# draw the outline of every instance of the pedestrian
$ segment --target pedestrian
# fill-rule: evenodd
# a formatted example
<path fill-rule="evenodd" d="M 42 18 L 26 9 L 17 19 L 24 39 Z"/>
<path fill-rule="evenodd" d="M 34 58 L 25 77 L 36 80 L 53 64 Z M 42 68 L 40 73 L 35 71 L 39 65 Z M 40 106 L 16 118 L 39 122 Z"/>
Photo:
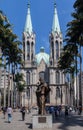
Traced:
<path fill-rule="evenodd" d="M 69 116 L 68 115 L 68 107 L 66 105 L 65 110 L 65 117 Z"/>
<path fill-rule="evenodd" d="M 5 117 L 3 117 L 5 120 L 6 111 L 6 107 L 2 107 L 3 115 Z"/>
<path fill-rule="evenodd" d="M 78 114 L 81 115 L 82 111 L 82 107 L 80 105 L 78 109 Z"/>
<path fill-rule="evenodd" d="M 55 109 L 55 114 L 56 120 L 58 116 L 57 111 L 57 106 Z"/>
<path fill-rule="evenodd" d="M 22 117 L 23 122 L 25 119 L 25 114 L 26 110 L 24 105 L 21 109 Z"/>
<path fill-rule="evenodd" d="M 58 107 L 58 110 L 59 115 L 60 117 L 61 113 L 62 108 L 60 104 Z"/>
<path fill-rule="evenodd" d="M 11 106 L 10 105 L 7 109 L 8 119 L 8 123 L 11 123 L 12 117 L 12 115 L 13 111 Z"/>

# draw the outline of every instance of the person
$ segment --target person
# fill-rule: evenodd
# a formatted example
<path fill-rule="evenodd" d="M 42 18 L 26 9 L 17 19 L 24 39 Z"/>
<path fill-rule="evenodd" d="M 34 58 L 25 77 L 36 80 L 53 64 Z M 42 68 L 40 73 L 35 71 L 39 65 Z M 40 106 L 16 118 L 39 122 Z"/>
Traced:
<path fill-rule="evenodd" d="M 82 107 L 80 105 L 78 109 L 79 110 L 78 113 L 80 116 L 82 112 Z"/>
<path fill-rule="evenodd" d="M 59 117 L 61 114 L 62 108 L 60 104 L 58 107 Z"/>
<path fill-rule="evenodd" d="M 3 115 L 5 120 L 6 111 L 6 107 L 2 107 Z"/>
<path fill-rule="evenodd" d="M 55 114 L 56 120 L 58 116 L 57 111 L 57 106 L 55 109 Z"/>
<path fill-rule="evenodd" d="M 10 105 L 7 109 L 8 118 L 8 122 L 11 123 L 12 117 L 12 115 L 13 111 L 11 106 Z"/>
<path fill-rule="evenodd" d="M 21 109 L 22 117 L 23 122 L 25 119 L 25 114 L 26 110 L 24 105 Z"/>
<path fill-rule="evenodd" d="M 68 115 L 68 108 L 69 107 L 65 106 L 65 117 L 69 116 Z"/>

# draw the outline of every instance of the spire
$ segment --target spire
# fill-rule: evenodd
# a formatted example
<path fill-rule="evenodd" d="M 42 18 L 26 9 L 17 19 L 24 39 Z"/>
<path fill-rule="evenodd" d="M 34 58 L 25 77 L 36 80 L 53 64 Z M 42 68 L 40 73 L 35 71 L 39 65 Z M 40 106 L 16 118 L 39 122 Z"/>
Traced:
<path fill-rule="evenodd" d="M 57 30 L 57 32 L 61 32 L 60 29 L 60 27 L 58 17 L 56 6 L 56 3 L 54 3 L 54 14 L 52 27 L 52 32 L 56 32 Z"/>
<path fill-rule="evenodd" d="M 31 36 L 32 31 L 33 32 L 32 28 L 32 24 L 30 11 L 30 5 L 28 1 L 28 9 L 26 19 L 24 31 L 29 33 Z"/>

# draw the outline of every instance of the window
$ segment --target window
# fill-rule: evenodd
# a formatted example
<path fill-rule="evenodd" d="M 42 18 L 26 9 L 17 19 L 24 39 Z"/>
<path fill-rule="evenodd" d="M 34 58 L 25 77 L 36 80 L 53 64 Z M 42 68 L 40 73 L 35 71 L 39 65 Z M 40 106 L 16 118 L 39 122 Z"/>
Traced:
<path fill-rule="evenodd" d="M 28 40 L 27 43 L 27 52 L 30 52 L 30 44 Z"/>
<path fill-rule="evenodd" d="M 56 84 L 59 84 L 60 82 L 60 74 L 57 70 L 56 75 Z"/>
<path fill-rule="evenodd" d="M 58 86 L 56 89 L 56 97 L 58 97 L 59 99 L 60 95 L 60 88 Z"/>
<path fill-rule="evenodd" d="M 30 86 L 30 72 L 27 72 L 26 81 L 28 86 L 29 84 Z"/>
<path fill-rule="evenodd" d="M 32 52 L 31 59 L 32 61 L 33 59 L 33 54 Z"/>
<path fill-rule="evenodd" d="M 52 49 L 52 57 L 54 60 L 54 46 L 53 42 L 51 43 Z"/>
<path fill-rule="evenodd" d="M 60 55 L 62 52 L 62 42 L 60 42 Z"/>
<path fill-rule="evenodd" d="M 30 60 L 30 56 L 31 55 L 27 54 L 27 60 Z"/>
<path fill-rule="evenodd" d="M 44 80 L 45 75 L 45 71 L 44 73 L 43 71 L 39 73 L 39 77 L 40 77 Z"/>
<path fill-rule="evenodd" d="M 56 60 L 58 60 L 59 56 L 59 45 L 58 41 L 55 42 L 56 50 Z"/>

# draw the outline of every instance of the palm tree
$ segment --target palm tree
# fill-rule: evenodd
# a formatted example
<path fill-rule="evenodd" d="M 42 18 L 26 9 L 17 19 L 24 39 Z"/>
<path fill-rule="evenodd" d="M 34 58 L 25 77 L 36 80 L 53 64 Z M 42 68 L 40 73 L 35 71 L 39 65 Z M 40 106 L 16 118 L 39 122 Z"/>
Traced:
<path fill-rule="evenodd" d="M 6 50 L 5 52 L 6 44 L 6 39 L 7 41 L 6 37 L 8 37 L 8 32 L 10 32 L 10 25 L 7 19 L 7 18 L 1 10 L 0 13 L 0 48 L 2 52 L 2 57 L 3 55 L 5 59 L 5 54 Z M 5 81 L 5 72 L 6 72 L 4 68 L 4 108 L 6 105 L 6 94 Z M 4 59 L 4 61 L 5 61 L 5 60 Z M 4 64 L 5 64 L 5 63 L 4 62 Z"/>
<path fill-rule="evenodd" d="M 22 97 L 21 99 L 22 95 L 22 91 L 23 92 L 25 88 L 25 84 L 24 75 L 21 73 L 17 73 L 15 76 L 16 87 L 18 91 L 19 95 L 19 102 L 21 106 L 22 102 Z"/>
<path fill-rule="evenodd" d="M 76 37 L 78 37 L 78 41 L 80 48 L 79 46 L 80 50 L 80 80 L 79 91 L 79 95 L 80 101 L 79 99 L 79 104 L 82 108 L 82 85 L 81 80 L 82 76 L 81 78 L 82 66 L 82 58 L 81 49 L 83 48 L 81 48 L 83 45 L 83 1 L 81 0 L 76 0 L 75 4 L 74 2 L 74 7 L 76 11 L 75 16 L 77 13 L 78 19 L 76 17 L 76 20 L 78 20 L 79 28 L 79 35 Z"/>
<path fill-rule="evenodd" d="M 73 18 L 72 22 L 70 22 L 68 26 L 69 26 L 67 35 L 68 37 L 67 41 L 70 42 L 72 42 L 78 45 L 78 50 L 80 54 L 80 77 L 79 92 L 79 104 L 82 108 L 82 92 L 81 79 L 82 65 L 82 57 L 81 50 L 81 46 L 83 46 L 83 1 L 81 0 L 76 0 L 76 3 L 75 1 L 73 8 L 74 6 L 75 11 L 76 12 L 72 13 L 72 15 L 74 19 Z M 69 34 L 70 32 L 70 36 Z"/>
<path fill-rule="evenodd" d="M 22 52 L 19 46 L 21 45 L 21 42 L 18 40 L 16 39 L 18 38 L 16 34 L 13 34 L 10 23 L 9 22 L 7 18 L 1 10 L 0 12 L 0 45 L 2 52 L 2 57 L 5 57 L 6 61 L 5 59 L 6 67 L 8 64 L 9 68 L 8 66 L 9 70 L 8 69 L 9 73 L 9 76 L 7 77 L 10 77 L 10 67 L 11 65 L 13 69 L 14 67 L 14 71 L 15 69 L 18 65 L 19 64 L 21 64 L 21 54 Z M 10 97 L 10 94 L 8 94 L 9 96 L 7 97 Z M 9 98 L 8 101 L 9 103 Z M 8 87 L 9 89 L 9 86 Z M 9 93 L 9 90 L 8 91 Z"/>
<path fill-rule="evenodd" d="M 78 56 L 80 52 L 80 78 L 79 93 L 79 104 L 82 108 L 82 94 L 81 79 L 82 63 L 81 47 L 82 45 L 83 47 L 83 1 L 81 0 L 76 0 L 73 6 L 74 8 L 74 13 L 72 13 L 73 20 L 67 24 L 67 31 L 65 40 L 67 44 L 65 48 L 64 46 L 65 50 L 62 55 L 61 58 L 63 58 L 59 60 L 59 66 L 64 69 L 66 69 L 67 67 L 67 69 L 71 67 L 73 62 L 75 63 L 76 61 L 76 66 L 75 64 L 76 70 L 76 76 L 77 74 L 77 58 L 78 60 L 77 56 Z M 71 49 L 73 49 L 72 53 L 71 50 Z M 75 48 L 71 48 L 71 46 L 73 47 Z"/>

